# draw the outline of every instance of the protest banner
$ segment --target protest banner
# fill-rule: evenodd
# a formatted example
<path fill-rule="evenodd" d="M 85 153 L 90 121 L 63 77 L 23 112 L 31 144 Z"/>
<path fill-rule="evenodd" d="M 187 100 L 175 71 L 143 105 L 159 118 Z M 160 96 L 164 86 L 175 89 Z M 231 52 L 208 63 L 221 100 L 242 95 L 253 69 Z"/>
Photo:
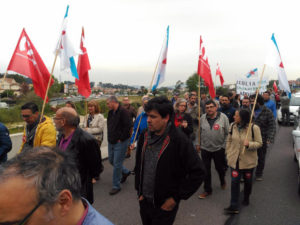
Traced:
<path fill-rule="evenodd" d="M 255 94 L 257 89 L 259 86 L 259 78 L 239 78 L 236 82 L 236 93 L 241 95 L 245 95 L 246 93 L 249 97 L 251 94 Z M 264 78 L 261 83 L 261 87 L 259 91 L 260 95 L 261 94 L 266 91 L 267 91 L 268 79 Z"/>

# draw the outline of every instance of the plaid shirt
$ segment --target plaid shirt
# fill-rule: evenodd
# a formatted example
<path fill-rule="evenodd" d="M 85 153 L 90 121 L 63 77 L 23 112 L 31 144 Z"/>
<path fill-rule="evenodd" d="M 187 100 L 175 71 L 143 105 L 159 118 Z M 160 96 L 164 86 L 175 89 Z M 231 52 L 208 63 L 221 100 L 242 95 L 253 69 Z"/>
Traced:
<path fill-rule="evenodd" d="M 274 117 L 272 111 L 265 106 L 261 106 L 261 111 L 257 117 L 255 118 L 254 119 L 254 123 L 260 127 L 262 138 L 263 142 L 269 141 L 273 143 L 276 130 L 276 126 Z"/>

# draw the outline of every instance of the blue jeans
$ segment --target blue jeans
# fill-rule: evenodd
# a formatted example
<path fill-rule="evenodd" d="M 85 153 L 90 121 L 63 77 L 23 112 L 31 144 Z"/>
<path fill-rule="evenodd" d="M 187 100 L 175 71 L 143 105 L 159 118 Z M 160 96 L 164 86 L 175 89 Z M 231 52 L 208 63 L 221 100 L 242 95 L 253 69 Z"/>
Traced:
<path fill-rule="evenodd" d="M 127 174 L 130 172 L 129 170 L 124 167 L 123 168 L 123 163 L 129 142 L 129 139 L 128 139 L 123 142 L 119 142 L 115 144 L 108 143 L 108 154 L 110 164 L 113 166 L 113 188 L 116 189 L 120 189 L 120 182 L 122 175 L 122 173 Z"/>

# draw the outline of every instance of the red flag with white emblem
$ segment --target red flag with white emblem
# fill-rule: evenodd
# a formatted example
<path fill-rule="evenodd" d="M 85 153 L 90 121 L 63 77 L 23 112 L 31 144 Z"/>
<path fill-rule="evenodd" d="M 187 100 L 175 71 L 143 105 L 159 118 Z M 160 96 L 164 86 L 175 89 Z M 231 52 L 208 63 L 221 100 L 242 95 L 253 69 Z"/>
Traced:
<path fill-rule="evenodd" d="M 48 70 L 44 64 L 40 56 L 26 33 L 24 27 L 13 55 L 8 66 L 7 71 L 13 71 L 28 77 L 32 79 L 34 90 L 36 94 L 44 100 L 49 80 L 51 76 Z M 53 82 L 53 78 L 50 85 L 52 85 L 54 81 Z M 46 101 L 48 101 L 48 97 L 47 99 Z"/>
<path fill-rule="evenodd" d="M 208 62 L 208 60 L 205 54 L 205 49 L 202 45 L 203 43 L 201 35 L 200 37 L 200 51 L 198 65 L 198 75 L 203 78 L 206 87 L 207 86 L 209 89 L 209 93 L 212 99 L 215 98 L 215 93 L 214 86 L 212 78 L 210 66 Z"/>
<path fill-rule="evenodd" d="M 84 32 L 84 28 L 82 28 L 82 33 L 81 37 L 80 48 L 82 52 L 83 53 L 79 55 L 77 69 L 79 77 L 79 81 L 78 79 L 75 79 L 75 83 L 78 87 L 78 93 L 87 98 L 89 97 L 91 93 L 91 89 L 89 80 L 89 76 L 88 71 L 91 69 L 87 52 L 86 48 L 84 44 L 85 39 Z"/>

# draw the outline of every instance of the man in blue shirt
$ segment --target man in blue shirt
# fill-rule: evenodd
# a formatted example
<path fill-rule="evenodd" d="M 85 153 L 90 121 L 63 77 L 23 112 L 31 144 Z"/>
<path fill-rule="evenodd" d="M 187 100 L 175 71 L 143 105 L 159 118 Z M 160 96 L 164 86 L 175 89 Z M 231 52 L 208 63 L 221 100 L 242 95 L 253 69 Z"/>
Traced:
<path fill-rule="evenodd" d="M 275 121 L 277 117 L 276 104 L 276 103 L 270 99 L 270 95 L 271 95 L 269 91 L 265 91 L 263 94 L 264 102 L 265 102 L 265 106 L 271 110 L 273 114 Z"/>
<path fill-rule="evenodd" d="M 28 222 L 32 225 L 56 225 L 60 224 L 67 225 L 112 225 L 112 223 L 98 212 L 89 204 L 87 200 L 82 198 L 80 193 L 81 185 L 80 177 L 76 163 L 70 152 L 55 151 L 47 147 L 38 147 L 34 149 L 29 149 L 6 162 L 0 165 L 0 224 L 27 224 Z"/>

